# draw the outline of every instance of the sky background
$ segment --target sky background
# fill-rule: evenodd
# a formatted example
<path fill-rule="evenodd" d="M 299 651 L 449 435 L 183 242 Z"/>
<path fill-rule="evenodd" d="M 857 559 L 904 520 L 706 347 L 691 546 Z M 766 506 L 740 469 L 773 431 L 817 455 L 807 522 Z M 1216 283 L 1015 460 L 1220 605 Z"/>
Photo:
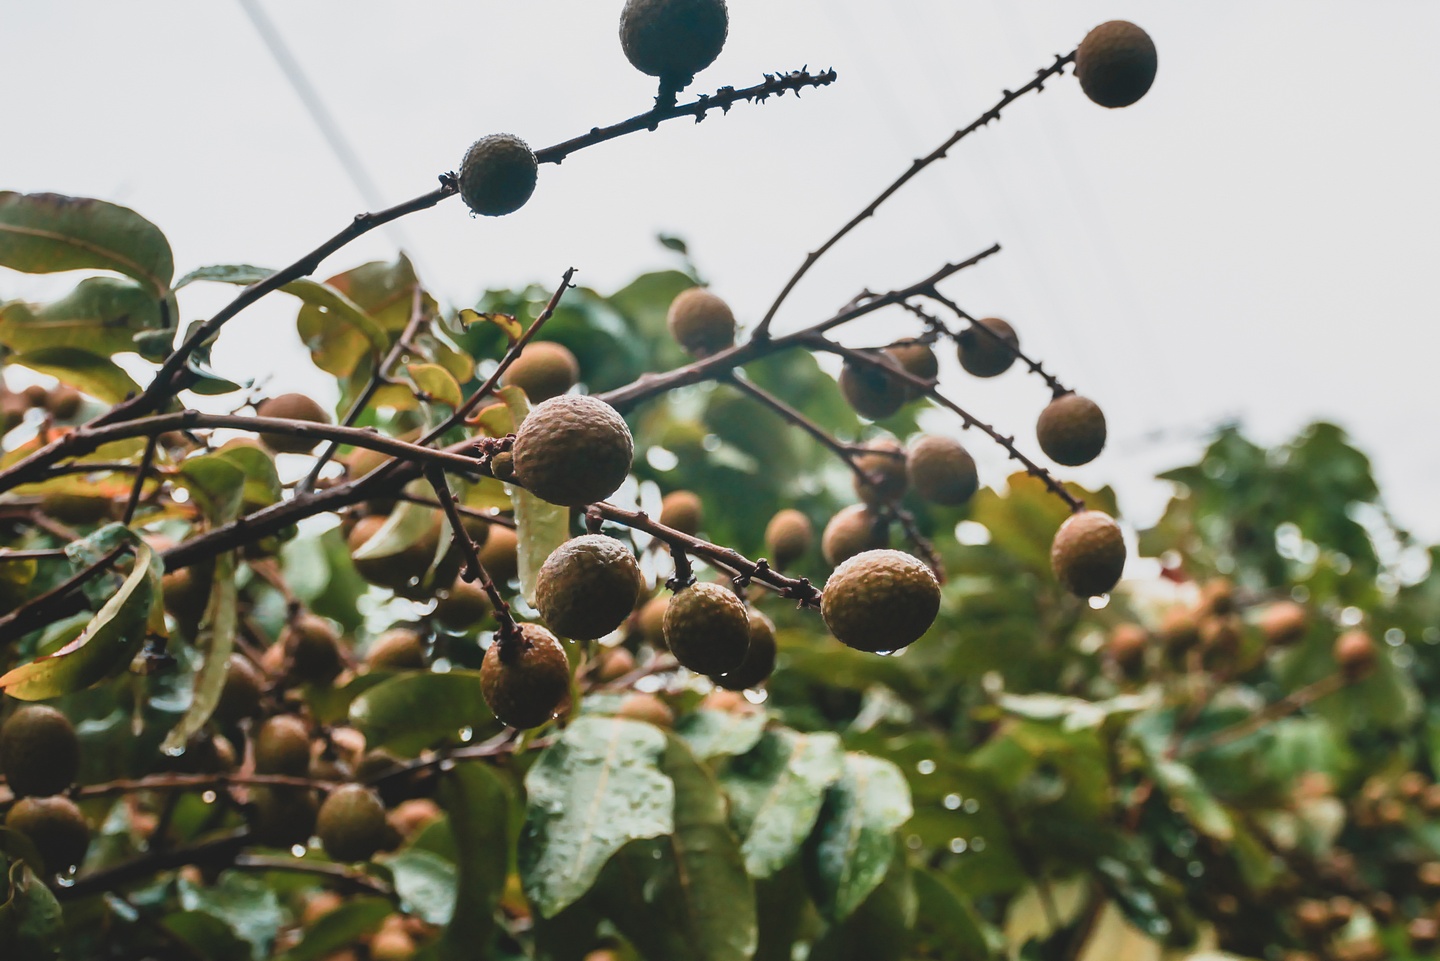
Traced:
<path fill-rule="evenodd" d="M 555 281 L 572 265 L 581 283 L 610 293 L 642 271 L 677 265 L 654 235 L 682 235 L 705 276 L 745 324 L 753 324 L 802 258 L 905 168 L 1106 19 L 1132 19 L 1152 34 L 1160 53 L 1157 84 L 1137 106 L 1110 111 L 1088 102 L 1071 76 L 1022 101 L 906 188 L 814 268 L 776 320 L 780 332 L 826 317 L 861 288 L 901 287 L 999 241 L 1004 253 L 943 285 L 971 313 L 1010 319 L 1027 348 L 1106 410 L 1112 442 L 1098 462 L 1064 476 L 1117 486 L 1132 521 L 1153 520 L 1169 492 L 1152 474 L 1193 459 L 1214 425 L 1236 417 L 1261 441 L 1278 442 L 1315 417 L 1342 423 L 1371 455 L 1396 517 L 1429 540 L 1440 540 L 1440 440 L 1434 427 L 1440 286 L 1440 66 L 1440 5 L 1426 0 L 1210 0 L 1203 4 L 1081 0 L 731 0 L 730 42 L 690 93 L 757 83 L 764 71 L 835 67 L 840 80 L 828 88 L 624 138 L 544 168 L 532 202 L 508 218 L 476 219 L 455 199 L 352 244 L 321 267 L 321 278 L 405 248 L 442 303 L 464 307 L 485 289 Z M 358 156 L 384 205 L 426 192 L 478 136 L 507 130 L 540 148 L 648 109 L 655 84 L 626 63 L 616 35 L 619 1 L 563 0 L 378 3 L 374 0 L 154 0 L 129 4 L 60 0 L 0 5 L 6 43 L 0 188 L 98 197 L 131 206 L 167 232 L 181 273 L 212 263 L 287 264 L 368 207 L 258 33 L 247 5 L 269 18 Z M 294 334 L 295 301 L 274 294 L 225 329 L 216 366 L 285 389 L 325 390 Z M 948 355 L 941 376 L 959 403 L 1027 440 L 1047 396 L 1039 382 L 1016 371 L 990 382 L 965 378 Z M 52 297 L 74 280 L 0 272 L 0 299 Z M 208 315 L 231 291 L 196 285 L 181 298 L 186 321 Z M 850 344 L 882 343 L 897 334 L 898 313 L 846 329 Z M 1007 469 L 977 438 L 969 445 L 992 481 Z"/>

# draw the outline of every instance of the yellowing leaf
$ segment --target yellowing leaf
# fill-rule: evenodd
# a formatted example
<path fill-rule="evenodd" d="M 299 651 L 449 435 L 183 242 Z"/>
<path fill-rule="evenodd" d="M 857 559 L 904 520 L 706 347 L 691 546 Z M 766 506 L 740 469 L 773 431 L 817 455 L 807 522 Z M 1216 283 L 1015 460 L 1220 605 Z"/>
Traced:
<path fill-rule="evenodd" d="M 455 408 L 461 405 L 463 399 L 460 387 L 454 376 L 445 368 L 437 364 L 409 364 L 407 369 L 416 386 L 433 400 Z"/>
<path fill-rule="evenodd" d="M 469 328 L 472 324 L 484 322 L 494 324 L 504 333 L 511 344 L 515 343 L 523 333 L 523 328 L 517 318 L 508 314 L 496 312 L 484 313 L 467 308 L 459 312 L 458 319 L 463 328 Z"/>

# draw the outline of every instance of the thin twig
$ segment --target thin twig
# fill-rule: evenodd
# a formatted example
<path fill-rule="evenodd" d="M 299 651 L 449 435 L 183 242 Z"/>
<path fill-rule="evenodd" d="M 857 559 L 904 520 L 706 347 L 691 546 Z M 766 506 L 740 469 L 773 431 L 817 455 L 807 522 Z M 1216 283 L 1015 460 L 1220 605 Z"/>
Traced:
<path fill-rule="evenodd" d="M 111 892 L 127 884 L 152 877 L 156 873 L 189 865 L 230 865 L 250 840 L 248 829 L 240 829 L 187 847 L 167 849 L 150 853 L 79 877 L 68 887 L 61 886 L 53 890 L 59 900 L 72 900 L 96 894 Z"/>
<path fill-rule="evenodd" d="M 1274 702 L 1239 723 L 1188 742 L 1180 753 L 1180 757 L 1189 756 L 1233 743 L 1260 731 L 1272 723 L 1297 712 L 1312 703 L 1344 688 L 1350 681 L 1343 673 L 1336 672 L 1297 690 Z"/>
<path fill-rule="evenodd" d="M 1001 346 L 1027 367 L 1029 371 L 1042 378 L 1056 397 L 1070 392 L 1057 378 L 1045 370 L 1042 362 L 1034 359 L 1019 348 L 1018 344 L 1006 339 L 962 309 L 959 305 L 935 290 L 930 290 L 926 295 L 944 306 L 969 324 L 968 330 L 988 339 L 991 343 Z M 939 330 L 957 341 L 961 335 L 950 331 L 936 318 L 929 318 Z M 929 317 L 920 308 L 907 304 L 905 307 L 920 316 Z"/>
<path fill-rule="evenodd" d="M 1061 74 L 1064 67 L 1074 59 L 1074 51 L 1067 55 L 1056 57 L 1052 65 L 1037 71 L 1035 78 L 1015 91 L 1005 91 L 1003 96 L 997 103 L 968 126 L 957 131 L 936 149 L 924 157 L 914 160 L 904 173 L 894 181 L 863 209 L 820 246 L 808 254 L 802 264 L 787 282 L 767 311 L 753 334 L 753 339 L 766 340 L 775 314 L 796 285 L 823 255 L 859 224 L 873 216 L 881 205 L 921 171 L 931 164 L 945 157 L 950 149 L 966 137 L 999 118 L 1002 110 L 1015 100 L 1029 92 L 1042 90 L 1044 82 L 1052 76 Z"/>
<path fill-rule="evenodd" d="M 496 633 L 497 641 L 503 645 L 513 643 L 520 635 L 520 630 L 499 588 L 480 561 L 475 543 L 466 529 L 443 470 L 433 466 L 426 469 L 426 477 L 434 490 L 452 530 L 452 537 L 464 560 L 463 575 L 466 581 L 478 582 L 488 597 L 499 627 Z"/>
<path fill-rule="evenodd" d="M 127 526 L 131 524 L 139 503 L 148 472 L 152 466 L 159 437 L 158 433 L 150 436 L 147 440 L 139 467 L 122 518 L 122 523 Z"/>
<path fill-rule="evenodd" d="M 283 857 L 246 854 L 239 854 L 230 865 L 232 869 L 248 871 L 300 873 L 324 878 L 340 889 L 353 893 L 375 895 L 393 901 L 397 901 L 397 894 L 394 889 L 361 871 L 342 864 L 291 857 Z"/>

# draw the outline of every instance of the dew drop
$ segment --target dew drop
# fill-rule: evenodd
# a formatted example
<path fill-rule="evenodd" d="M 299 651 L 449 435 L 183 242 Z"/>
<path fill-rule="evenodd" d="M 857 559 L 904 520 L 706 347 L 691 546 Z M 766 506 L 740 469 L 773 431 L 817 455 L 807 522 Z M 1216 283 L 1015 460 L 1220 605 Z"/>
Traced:
<path fill-rule="evenodd" d="M 952 793 L 945 796 L 942 803 L 947 810 L 956 810 L 960 808 L 962 803 L 962 799 L 960 795 Z"/>
<path fill-rule="evenodd" d="M 1384 639 L 1388 645 L 1397 647 L 1404 643 L 1405 639 L 1405 634 L 1403 630 L 1393 627 L 1385 630 Z"/>
<path fill-rule="evenodd" d="M 163 752 L 170 757 L 180 757 L 185 753 L 185 749 L 183 745 L 179 746 L 174 746 L 166 748 Z"/>
<path fill-rule="evenodd" d="M 1100 610 L 1106 608 L 1110 602 L 1110 597 L 1107 593 L 1101 595 L 1093 596 L 1088 599 L 1089 607 L 1094 610 Z"/>
<path fill-rule="evenodd" d="M 951 853 L 958 854 L 964 853 L 967 849 L 967 843 L 964 838 L 954 837 L 949 841 L 949 849 Z"/>
<path fill-rule="evenodd" d="M 206 804 L 212 804 L 216 802 L 217 798 L 217 793 L 212 790 L 207 790 L 202 793 L 202 801 Z"/>
<path fill-rule="evenodd" d="M 765 703 L 768 698 L 768 692 L 764 690 L 748 689 L 742 693 L 747 701 L 752 704 L 759 705 Z"/>
<path fill-rule="evenodd" d="M 293 856 L 297 858 L 303 857 L 306 853 L 306 849 L 305 845 L 299 844 L 295 844 L 290 849 Z"/>
<path fill-rule="evenodd" d="M 474 738 L 474 731 L 473 727 L 467 725 L 459 729 L 458 736 L 462 743 L 468 743 Z"/>
<path fill-rule="evenodd" d="M 928 775 L 933 774 L 937 768 L 936 762 L 931 759 L 923 759 L 917 763 L 916 767 L 918 772 L 922 775 Z"/>
<path fill-rule="evenodd" d="M 1353 627 L 1359 625 L 1363 619 L 1363 613 L 1358 607 L 1352 606 L 1348 606 L 1340 612 L 1339 619 L 1342 625 L 1349 627 Z"/>

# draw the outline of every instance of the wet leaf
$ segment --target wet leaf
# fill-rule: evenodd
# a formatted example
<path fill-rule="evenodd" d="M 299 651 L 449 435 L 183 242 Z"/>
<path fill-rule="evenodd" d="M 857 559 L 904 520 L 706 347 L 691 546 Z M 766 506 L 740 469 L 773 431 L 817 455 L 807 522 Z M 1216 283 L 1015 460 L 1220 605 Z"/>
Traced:
<path fill-rule="evenodd" d="M 526 894 L 541 916 L 552 917 L 589 891 L 607 861 L 627 842 L 667 834 L 674 829 L 675 785 L 659 766 L 666 749 L 666 736 L 651 725 L 624 719 L 580 716 L 538 758 L 524 780 L 529 801 L 519 849 L 519 870 Z"/>
<path fill-rule="evenodd" d="M 489 943 L 493 933 L 495 912 L 505 885 L 509 862 L 509 811 L 511 799 L 507 784 L 495 770 L 484 762 L 459 763 L 441 782 L 439 801 L 446 812 L 455 843 L 459 873 L 455 913 L 440 942 L 440 957 L 461 960 L 473 957 Z"/>
<path fill-rule="evenodd" d="M 160 302 L 153 291 L 125 279 L 102 276 L 83 279 L 70 294 L 52 303 L 40 305 L 15 302 L 0 307 L 0 343 L 18 353 L 61 347 L 76 348 L 100 357 L 135 350 L 135 334 L 148 331 L 166 335 L 166 331 L 153 331 L 162 325 Z"/>
<path fill-rule="evenodd" d="M 245 470 L 233 459 L 217 453 L 187 458 L 177 471 L 177 482 L 187 489 L 196 503 L 212 522 L 225 523 L 237 517 L 242 505 L 246 482 Z"/>
<path fill-rule="evenodd" d="M 393 906 L 388 900 L 374 897 L 361 897 L 349 901 L 323 916 L 307 929 L 299 944 L 281 956 L 281 961 L 317 961 L 375 932 L 393 911 Z"/>
<path fill-rule="evenodd" d="M 445 368 L 437 364 L 409 364 L 407 369 L 416 386 L 434 401 L 456 409 L 464 401 L 460 386 L 453 375 Z"/>
<path fill-rule="evenodd" d="M 912 816 L 909 788 L 901 771 L 887 760 L 851 752 L 843 757 L 843 772 L 839 780 L 828 789 L 818 821 L 804 853 L 815 902 L 825 916 L 839 922 L 855 910 L 884 879 L 896 847 L 895 831 Z"/>
<path fill-rule="evenodd" d="M 48 961 L 58 954 L 58 938 L 63 922 L 61 908 L 54 895 L 23 862 L 15 861 L 7 871 L 8 890 L 6 900 L 0 904 L 0 945 L 5 945 L 7 961 L 13 956 L 16 961 Z"/>
<path fill-rule="evenodd" d="M 234 871 L 228 871 L 220 875 L 218 882 L 208 886 L 196 885 L 183 878 L 177 882 L 180 904 L 186 911 L 201 911 L 223 920 L 238 937 L 251 945 L 253 956 L 257 959 L 268 957 L 282 921 L 282 915 L 276 892 L 264 879 Z"/>
<path fill-rule="evenodd" d="M 383 859 L 382 863 L 392 874 L 396 891 L 406 912 L 413 914 L 429 924 L 448 925 L 455 915 L 459 873 L 455 864 L 429 851 L 409 849 Z"/>
<path fill-rule="evenodd" d="M 743 840 L 742 851 L 747 871 L 755 878 L 768 877 L 790 862 L 811 832 L 821 808 L 827 788 L 841 776 L 843 751 L 838 736 L 828 733 L 804 735 L 782 729 L 767 731 L 752 751 L 732 761 L 720 780 L 731 802 L 731 819 Z"/>
<path fill-rule="evenodd" d="M 675 727 L 675 733 L 685 741 L 693 754 L 704 762 L 717 757 L 745 754 L 754 747 L 764 732 L 767 719 L 764 711 L 736 712 L 700 708 L 681 717 Z"/>
<path fill-rule="evenodd" d="M 404 756 L 412 756 L 423 748 L 445 741 L 459 742 L 459 731 L 468 727 L 477 740 L 497 726 L 483 698 L 478 671 L 452 671 L 447 673 L 403 672 L 361 693 L 350 705 L 349 721 L 365 733 L 368 747 L 389 749 Z"/>
<path fill-rule="evenodd" d="M 48 194 L 24 194 L 0 191 L 0 265 L 28 273 L 45 273 L 81 269 L 98 269 L 114 271 L 132 277 L 149 287 L 158 297 L 167 295 L 174 268 L 170 246 L 159 228 L 132 210 L 99 200 Z"/>
<path fill-rule="evenodd" d="M 235 552 L 222 553 L 216 560 L 210 598 L 197 640 L 204 661 L 195 677 L 192 701 L 181 721 L 168 735 L 161 749 L 169 753 L 181 752 L 192 738 L 205 727 L 219 702 L 226 677 L 229 658 L 233 650 L 238 620 Z"/>

